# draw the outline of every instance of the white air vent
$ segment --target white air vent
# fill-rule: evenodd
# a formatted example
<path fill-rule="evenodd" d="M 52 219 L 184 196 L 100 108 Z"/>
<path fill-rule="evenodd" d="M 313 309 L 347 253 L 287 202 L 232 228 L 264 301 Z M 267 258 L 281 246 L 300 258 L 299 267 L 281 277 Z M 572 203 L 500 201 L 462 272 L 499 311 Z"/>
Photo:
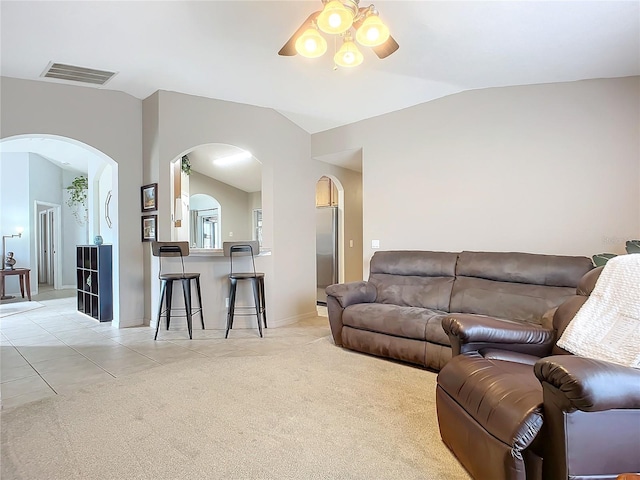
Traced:
<path fill-rule="evenodd" d="M 93 69 L 51 62 L 47 67 L 41 76 L 43 77 L 89 84 L 94 85 L 103 85 L 111 79 L 117 72 L 112 72 Z"/>

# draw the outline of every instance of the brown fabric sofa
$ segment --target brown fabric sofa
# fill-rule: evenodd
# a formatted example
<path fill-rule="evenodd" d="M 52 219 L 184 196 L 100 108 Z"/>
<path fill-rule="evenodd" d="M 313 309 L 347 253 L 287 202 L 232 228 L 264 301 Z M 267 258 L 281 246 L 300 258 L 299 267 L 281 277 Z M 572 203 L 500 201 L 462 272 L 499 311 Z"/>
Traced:
<path fill-rule="evenodd" d="M 640 471 L 640 370 L 572 355 L 556 346 L 555 342 L 587 299 L 601 271 L 601 267 L 590 271 L 581 281 L 575 295 L 566 300 L 555 312 L 552 328 L 548 329 L 479 316 L 451 315 L 443 320 L 443 326 L 450 338 L 454 356 L 438 374 L 436 398 L 438 420 L 442 439 L 475 479 L 510 480 L 614 480 L 619 473 Z"/>
<path fill-rule="evenodd" d="M 326 288 L 330 326 L 335 344 L 354 350 L 407 362 L 438 370 L 451 358 L 450 340 L 442 328 L 442 320 L 452 312 L 477 315 L 484 315 L 526 323 L 540 325 L 552 309 L 574 294 L 579 280 L 587 272 L 593 268 L 591 260 L 585 257 L 552 256 L 521 253 L 479 252 L 381 251 L 375 253 L 370 262 L 370 276 L 368 281 L 332 285 Z"/>

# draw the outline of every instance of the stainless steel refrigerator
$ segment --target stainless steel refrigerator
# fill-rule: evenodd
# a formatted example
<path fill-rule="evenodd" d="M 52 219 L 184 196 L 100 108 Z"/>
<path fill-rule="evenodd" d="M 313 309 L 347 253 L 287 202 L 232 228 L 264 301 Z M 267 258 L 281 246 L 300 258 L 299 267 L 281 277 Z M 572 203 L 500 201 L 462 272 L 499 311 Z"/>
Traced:
<path fill-rule="evenodd" d="M 337 207 L 316 207 L 316 255 L 317 277 L 317 302 L 320 304 L 326 304 L 326 297 L 325 288 L 332 284 L 338 283 L 338 237 L 337 233 L 338 219 L 338 212 Z"/>

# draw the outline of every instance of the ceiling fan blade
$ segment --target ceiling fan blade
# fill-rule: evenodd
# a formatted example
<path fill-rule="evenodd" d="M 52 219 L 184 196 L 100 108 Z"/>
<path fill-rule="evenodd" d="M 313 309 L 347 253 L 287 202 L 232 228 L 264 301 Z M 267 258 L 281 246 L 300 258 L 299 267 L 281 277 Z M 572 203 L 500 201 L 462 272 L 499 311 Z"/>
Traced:
<path fill-rule="evenodd" d="M 285 56 L 294 56 L 298 53 L 295 48 L 295 43 L 298 37 L 309 27 L 311 23 L 321 12 L 321 10 L 313 13 L 307 18 L 283 46 L 278 53 L 278 55 Z"/>
<path fill-rule="evenodd" d="M 389 36 L 388 40 L 384 43 L 376 47 L 372 47 L 373 50 L 380 59 L 384 59 L 399 49 L 399 45 L 392 36 Z"/>

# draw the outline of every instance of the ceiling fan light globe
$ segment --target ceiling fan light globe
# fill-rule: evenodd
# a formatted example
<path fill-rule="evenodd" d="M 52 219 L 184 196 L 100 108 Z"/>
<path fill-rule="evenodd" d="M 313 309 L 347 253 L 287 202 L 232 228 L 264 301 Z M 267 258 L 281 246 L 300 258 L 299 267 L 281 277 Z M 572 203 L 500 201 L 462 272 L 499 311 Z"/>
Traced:
<path fill-rule="evenodd" d="M 333 12 L 328 18 L 328 22 L 330 26 L 330 27 L 335 29 L 340 28 L 341 24 L 342 24 L 342 20 L 341 16 L 337 13 Z"/>
<path fill-rule="evenodd" d="M 371 47 L 379 46 L 387 41 L 390 35 L 388 27 L 382 23 L 378 15 L 370 14 L 372 15 L 367 16 L 356 33 L 356 38 L 359 43 L 364 46 Z"/>
<path fill-rule="evenodd" d="M 315 28 L 309 28 L 296 40 L 295 47 L 298 54 L 308 58 L 315 58 L 323 55 L 327 49 L 327 41 L 319 33 Z"/>
<path fill-rule="evenodd" d="M 332 0 L 326 4 L 323 10 L 317 17 L 317 23 L 320 30 L 329 34 L 341 34 L 351 28 L 355 14 L 355 12 L 348 8 L 341 2 L 337 0 Z"/>
<path fill-rule="evenodd" d="M 334 61 L 338 66 L 347 67 L 354 67 L 360 65 L 363 61 L 363 56 L 357 47 L 357 45 L 350 38 L 346 38 L 342 46 L 339 50 L 334 57 Z"/>

